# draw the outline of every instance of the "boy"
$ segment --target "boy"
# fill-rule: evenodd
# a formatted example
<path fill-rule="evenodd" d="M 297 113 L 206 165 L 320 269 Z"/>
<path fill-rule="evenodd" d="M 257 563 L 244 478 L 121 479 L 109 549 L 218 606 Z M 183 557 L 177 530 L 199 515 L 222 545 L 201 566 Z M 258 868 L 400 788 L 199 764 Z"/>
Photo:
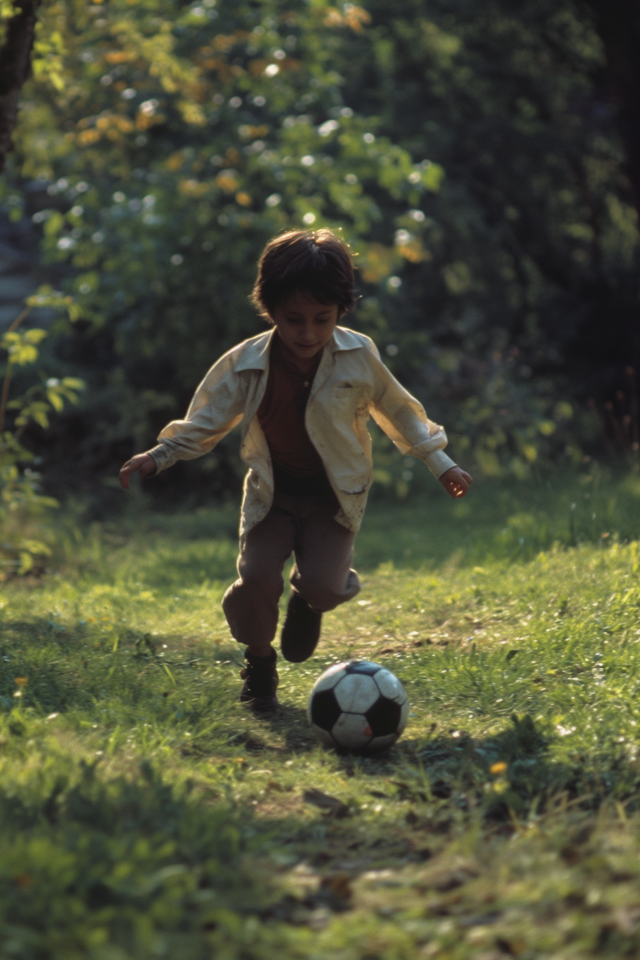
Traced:
<path fill-rule="evenodd" d="M 404 454 L 423 459 L 452 497 L 464 496 L 473 480 L 442 451 L 448 441 L 443 428 L 428 420 L 422 406 L 398 383 L 381 361 L 376 347 L 368 337 L 337 325 L 355 303 L 353 267 L 349 247 L 329 230 L 290 232 L 272 239 L 261 256 L 252 301 L 273 329 L 233 347 L 212 367 L 196 391 L 185 420 L 172 422 L 160 432 L 158 446 L 127 461 L 119 473 L 122 486 L 128 490 L 130 473 L 150 476 L 181 459 L 192 459 L 207 453 L 237 424 L 242 423 L 241 457 L 250 468 L 245 480 L 240 526 L 239 577 L 226 592 L 222 604 L 233 637 L 246 647 L 241 701 L 260 711 L 276 708 L 276 653 L 271 644 L 277 629 L 279 599 L 283 591 L 282 568 L 293 551 L 292 588 L 281 636 L 281 655 L 292 663 L 310 658 L 319 640 L 322 614 L 353 598 L 360 590 L 358 576 L 351 566 L 355 536 L 360 526 L 372 477 L 371 442 L 365 425 L 370 414 Z"/>

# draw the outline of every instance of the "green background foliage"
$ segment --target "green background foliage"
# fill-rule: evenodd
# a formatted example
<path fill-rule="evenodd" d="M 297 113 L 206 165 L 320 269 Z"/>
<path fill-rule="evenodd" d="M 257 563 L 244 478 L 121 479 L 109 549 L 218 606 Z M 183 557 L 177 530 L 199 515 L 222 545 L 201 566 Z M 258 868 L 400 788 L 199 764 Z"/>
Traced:
<path fill-rule="evenodd" d="M 42 234 L 42 251 L 57 281 L 76 301 L 82 318 L 70 329 L 59 323 L 47 357 L 51 372 L 83 377 L 88 387 L 81 405 L 65 417 L 48 447 L 52 488 L 82 487 L 113 470 L 126 457 L 149 446 L 165 421 L 182 415 L 195 386 L 219 353 L 262 328 L 247 300 L 262 245 L 286 227 L 327 226 L 341 230 L 357 255 L 361 301 L 349 323 L 373 336 L 394 371 L 450 430 L 453 455 L 487 474 L 527 475 L 536 463 L 562 457 L 576 460 L 602 429 L 587 399 L 605 400 L 623 385 L 625 367 L 635 364 L 638 291 L 637 218 L 622 170 L 622 152 L 607 97 L 602 49 L 587 9 L 572 2 L 481 3 L 473 0 L 454 5 L 432 0 L 333 6 L 326 2 L 178 3 L 173 0 L 114 0 L 108 4 L 47 0 L 42 4 L 33 78 L 25 89 L 14 153 L 3 185 L 5 210 L 14 218 L 29 217 Z M 174 496 L 187 477 L 192 491 L 237 489 L 239 467 L 233 446 L 225 443 L 214 455 L 161 477 L 154 488 Z M 391 490 L 406 492 L 410 471 L 381 444 L 380 478 Z M 61 466 L 72 447 L 75 467 L 71 477 Z M 619 440 L 627 448 L 634 440 L 630 426 Z M 46 440 L 32 431 L 32 442 L 43 448 Z"/>

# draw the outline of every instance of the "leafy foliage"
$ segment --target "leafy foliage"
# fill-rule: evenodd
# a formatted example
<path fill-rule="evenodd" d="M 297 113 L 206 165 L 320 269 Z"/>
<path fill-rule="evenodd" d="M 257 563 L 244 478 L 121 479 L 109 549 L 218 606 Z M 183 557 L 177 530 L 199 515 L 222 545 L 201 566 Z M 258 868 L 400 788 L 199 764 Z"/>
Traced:
<path fill-rule="evenodd" d="M 117 426 L 98 421 L 95 427 L 113 443 L 149 444 L 152 429 L 180 411 L 196 382 L 214 356 L 257 329 L 246 299 L 258 255 L 267 238 L 289 224 L 343 227 L 372 279 L 385 279 L 397 261 L 394 252 L 366 242 L 372 226 L 392 209 L 416 207 L 425 193 L 438 188 L 441 172 L 437 165 L 418 161 L 341 103 L 339 77 L 327 59 L 325 39 L 333 32 L 361 32 L 368 15 L 356 8 L 345 19 L 324 3 L 285 11 L 275 2 L 257 8 L 247 5 L 184 7 L 176 19 L 174 2 L 93 6 L 70 2 L 47 6 L 42 33 L 57 27 L 65 39 L 64 86 L 57 94 L 36 82 L 31 101 L 24 104 L 21 128 L 22 175 L 46 187 L 47 204 L 33 214 L 43 226 L 44 250 L 51 261 L 70 261 L 74 269 L 73 290 L 84 317 L 76 353 L 89 368 L 93 404 L 102 406 Z M 100 343 L 95 365 L 87 355 Z"/>
<path fill-rule="evenodd" d="M 334 7 L 325 0 L 294 4 L 125 0 L 87 5 L 77 0 L 44 0 L 33 77 L 23 101 L 12 178 L 6 184 L 4 206 L 15 218 L 27 214 L 41 227 L 48 261 L 64 268 L 83 318 L 58 354 L 69 373 L 82 374 L 89 384 L 81 423 L 69 428 L 79 440 L 79 475 L 93 474 L 148 446 L 166 420 L 181 415 L 198 380 L 218 354 L 259 328 L 246 300 L 258 256 L 266 239 L 285 227 L 327 225 L 341 230 L 358 255 L 362 299 L 352 322 L 376 339 L 394 370 L 454 433 L 454 455 L 474 460 L 484 473 L 526 476 L 539 460 L 562 456 L 577 460 L 602 427 L 581 405 L 587 397 L 606 398 L 636 354 L 638 231 L 621 166 L 622 154 L 602 85 L 605 59 L 586 6 L 535 0 L 514 8 L 503 0 L 450 4 L 436 0 Z M 233 483 L 238 460 L 223 447 L 204 462 L 177 469 L 157 482 L 160 490 L 180 483 L 185 470 L 219 493 Z M 380 468 L 400 493 L 410 483 L 398 458 Z"/>
<path fill-rule="evenodd" d="M 211 3 L 177 5 L 171 0 L 86 5 L 74 0 L 51 0 L 43 4 L 34 79 L 22 108 L 15 172 L 30 181 L 27 212 L 42 226 L 46 256 L 72 267 L 69 284 L 84 316 L 64 359 L 90 383 L 83 416 L 94 440 L 84 441 L 80 472 L 95 468 L 98 436 L 103 464 L 149 445 L 161 424 L 182 413 L 196 382 L 216 355 L 257 329 L 246 300 L 258 254 L 266 239 L 285 226 L 328 225 L 342 230 L 358 254 L 363 300 L 353 322 L 378 340 L 396 371 L 454 431 L 456 453 L 474 457 L 486 474 L 507 468 L 523 477 L 537 460 L 566 450 L 579 457 L 577 443 L 599 429 L 596 423 L 576 416 L 576 403 L 587 390 L 604 391 L 635 350 L 632 331 L 637 278 L 637 230 L 620 168 L 620 149 L 597 84 L 604 67 L 600 45 L 586 13 L 571 4 L 525 3 L 516 16 L 502 2 L 450 5 L 403 0 L 402 4 L 354 6 Z M 222 490 L 230 481 L 231 459 L 224 449 L 193 469 Z M 605 315 L 620 319 L 603 367 L 598 334 Z M 24 202 L 14 182 L 4 202 L 18 216 Z M 402 488 L 402 465 L 396 460 L 394 486 Z"/>
<path fill-rule="evenodd" d="M 401 331 L 420 330 L 427 315 L 430 344 L 426 372 L 422 356 L 416 366 L 420 377 L 430 376 L 430 392 L 443 401 L 457 431 L 456 450 L 471 447 L 485 472 L 494 473 L 510 454 L 512 471 L 520 475 L 539 458 L 589 438 L 589 424 L 579 421 L 575 401 L 600 394 L 623 380 L 624 367 L 636 359 L 638 219 L 621 168 L 622 155 L 606 98 L 603 53 L 586 9 L 571 3 L 488 3 L 471 0 L 458 4 L 405 0 L 389 9 L 375 0 L 367 6 L 373 20 L 365 38 L 345 37 L 350 53 L 345 60 L 344 97 L 357 111 L 378 116 L 381 128 L 411 153 L 421 148 L 447 172 L 439 192 L 425 196 L 422 220 L 404 222 L 396 237 L 397 246 L 419 241 L 426 254 L 416 263 L 408 262 L 403 273 Z M 399 369 L 410 367 L 416 341 L 400 339 Z"/>
<path fill-rule="evenodd" d="M 9 399 L 14 368 L 33 365 L 38 361 L 40 344 L 47 337 L 47 331 L 39 328 L 18 329 L 33 307 L 63 308 L 72 319 L 76 312 L 71 298 L 44 288 L 28 300 L 27 307 L 0 339 L 0 348 L 7 352 L 7 360 L 0 399 L 0 529 L 1 533 L 0 562 L 7 572 L 28 573 L 52 552 L 46 541 L 50 536 L 52 527 L 41 522 L 51 509 L 59 506 L 56 500 L 39 492 L 40 475 L 26 465 L 33 462 L 34 456 L 21 441 L 22 435 L 31 422 L 46 430 L 49 426 L 51 411 L 61 412 L 66 402 L 75 403 L 84 381 L 74 377 L 41 379 L 16 398 Z M 11 419 L 11 429 L 5 429 L 7 414 Z M 34 530 L 44 532 L 44 539 L 33 535 Z M 0 572 L 2 580 L 7 573 Z"/>

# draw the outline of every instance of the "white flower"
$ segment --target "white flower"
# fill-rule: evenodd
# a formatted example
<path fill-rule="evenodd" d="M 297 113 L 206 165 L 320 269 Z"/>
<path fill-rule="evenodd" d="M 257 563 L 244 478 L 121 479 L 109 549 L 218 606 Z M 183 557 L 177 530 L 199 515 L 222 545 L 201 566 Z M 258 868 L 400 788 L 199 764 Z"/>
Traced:
<path fill-rule="evenodd" d="M 332 119 L 325 122 L 318 127 L 318 133 L 323 137 L 329 136 L 333 132 L 339 128 L 339 123 L 335 120 Z"/>
<path fill-rule="evenodd" d="M 282 198 L 279 194 L 275 193 L 267 198 L 265 202 L 268 207 L 274 207 L 280 204 Z"/>
<path fill-rule="evenodd" d="M 158 100 L 154 99 L 150 99 L 141 103 L 138 108 L 141 113 L 147 116 L 153 116 L 159 105 Z"/>
<path fill-rule="evenodd" d="M 306 212 L 302 218 L 303 222 L 307 225 L 311 225 L 315 222 L 316 218 L 315 214 L 311 212 Z"/>
<path fill-rule="evenodd" d="M 567 736 L 576 731 L 576 727 L 567 727 L 560 725 L 556 725 L 556 729 L 561 736 Z"/>
<path fill-rule="evenodd" d="M 265 68 L 264 73 L 265 75 L 270 78 L 275 76 L 279 73 L 280 69 L 277 64 L 274 63 L 269 65 Z"/>

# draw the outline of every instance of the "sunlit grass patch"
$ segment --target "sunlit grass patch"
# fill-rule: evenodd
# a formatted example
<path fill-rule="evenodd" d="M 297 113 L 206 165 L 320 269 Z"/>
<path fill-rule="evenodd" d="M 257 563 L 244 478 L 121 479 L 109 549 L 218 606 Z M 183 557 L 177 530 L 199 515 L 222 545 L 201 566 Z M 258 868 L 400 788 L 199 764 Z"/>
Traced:
<path fill-rule="evenodd" d="M 571 546 L 560 541 L 520 557 L 479 551 L 452 532 L 446 557 L 363 564 L 363 590 L 356 600 L 326 616 L 322 643 L 313 659 L 298 666 L 279 661 L 281 710 L 270 719 L 257 719 L 237 704 L 241 651 L 231 638 L 218 604 L 234 570 L 235 543 L 220 525 L 181 538 L 174 528 L 153 530 L 153 517 L 130 550 L 121 541 L 90 546 L 94 558 L 32 584 L 4 584 L 0 601 L 0 860 L 0 927 L 7 956 L 127 958 L 223 956 L 233 958 L 439 958 L 633 955 L 638 946 L 640 760 L 638 756 L 640 641 L 637 540 L 623 543 L 616 532 Z M 379 660 L 400 676 L 411 702 L 407 733 L 389 753 L 378 758 L 345 757 L 318 745 L 305 722 L 306 701 L 314 680 L 332 661 L 357 657 Z M 398 513 L 371 515 L 385 545 Z"/>

